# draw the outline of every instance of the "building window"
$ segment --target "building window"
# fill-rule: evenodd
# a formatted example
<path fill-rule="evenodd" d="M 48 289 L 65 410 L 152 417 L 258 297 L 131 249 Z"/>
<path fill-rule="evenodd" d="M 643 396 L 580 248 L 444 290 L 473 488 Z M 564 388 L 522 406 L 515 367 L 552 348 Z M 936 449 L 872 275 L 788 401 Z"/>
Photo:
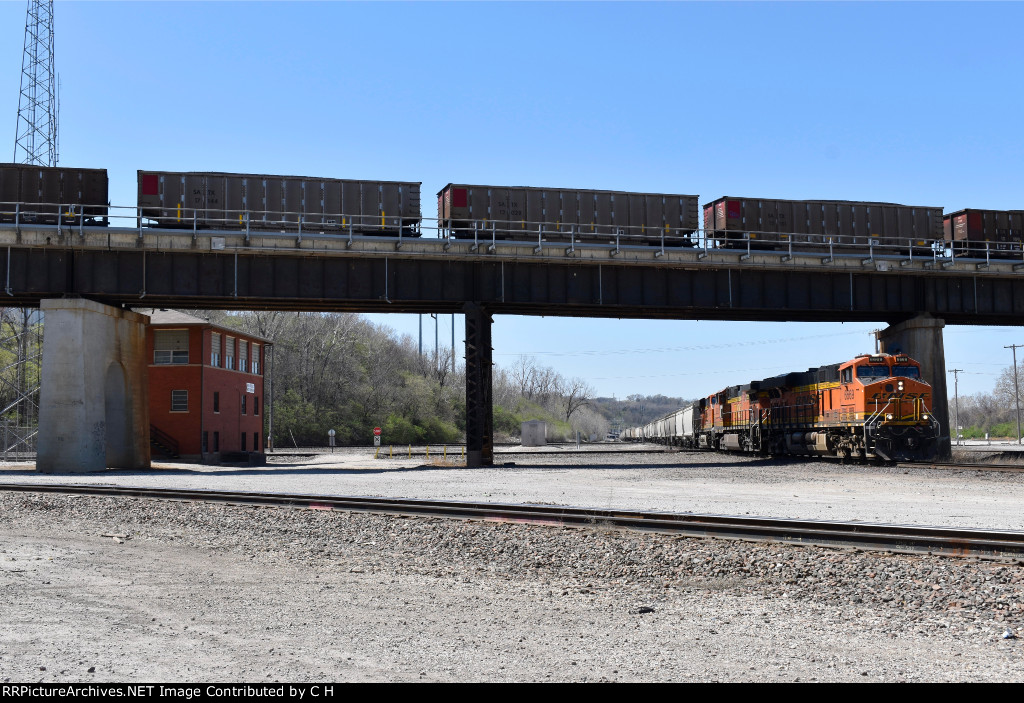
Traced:
<path fill-rule="evenodd" d="M 235 368 L 234 364 L 235 356 L 235 338 L 231 336 L 225 336 L 225 368 L 233 370 Z"/>
<path fill-rule="evenodd" d="M 188 390 L 171 390 L 171 412 L 188 412 Z"/>
<path fill-rule="evenodd" d="M 257 432 L 253 434 L 253 451 L 260 451 L 261 447 L 259 443 L 259 433 Z"/>
<path fill-rule="evenodd" d="M 220 413 L 219 392 L 213 392 L 213 413 Z"/>
<path fill-rule="evenodd" d="M 241 434 L 241 451 L 247 451 L 246 444 L 246 433 L 244 432 L 242 433 Z"/>
<path fill-rule="evenodd" d="M 253 415 L 259 415 L 259 400 L 257 396 L 254 396 L 253 401 Z"/>
<path fill-rule="evenodd" d="M 208 432 L 203 430 L 202 435 L 202 446 L 201 451 L 205 454 L 208 450 Z"/>
<path fill-rule="evenodd" d="M 239 340 L 239 351 L 238 370 L 244 372 L 248 371 L 248 342 L 243 340 Z"/>
<path fill-rule="evenodd" d="M 241 414 L 244 415 L 246 414 L 246 403 L 247 397 L 243 394 L 241 398 Z"/>
<path fill-rule="evenodd" d="M 188 348 L 188 330 L 154 330 L 154 364 L 185 364 L 189 363 Z"/>
<path fill-rule="evenodd" d="M 252 349 L 251 372 L 254 374 L 260 374 L 260 345 L 253 342 Z"/>
<path fill-rule="evenodd" d="M 215 431 L 213 434 L 213 452 L 219 452 L 219 432 Z"/>
<path fill-rule="evenodd" d="M 212 332 L 211 335 L 211 350 L 210 365 L 214 367 L 220 367 L 221 363 L 221 337 L 220 333 Z"/>

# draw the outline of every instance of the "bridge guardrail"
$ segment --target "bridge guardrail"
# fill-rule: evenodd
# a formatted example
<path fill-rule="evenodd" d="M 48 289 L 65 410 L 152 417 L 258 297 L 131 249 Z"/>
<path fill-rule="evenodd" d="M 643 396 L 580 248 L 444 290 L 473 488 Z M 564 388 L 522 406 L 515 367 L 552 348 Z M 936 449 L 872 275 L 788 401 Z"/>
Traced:
<path fill-rule="evenodd" d="M 972 262 L 985 269 L 995 262 L 1015 262 L 1014 271 L 1024 267 L 1024 243 L 979 243 L 965 253 L 942 241 L 835 235 L 815 235 L 752 231 L 745 232 L 696 230 L 635 228 L 549 222 L 503 221 L 473 221 L 457 228 L 436 218 L 422 218 L 411 226 L 407 218 L 392 216 L 352 216 L 348 214 L 284 212 L 281 219 L 270 219 L 256 211 L 206 209 L 182 211 L 183 217 L 152 216 L 138 206 L 0 202 L 0 222 L 16 226 L 51 227 L 60 234 L 77 232 L 82 237 L 87 227 L 120 227 L 137 230 L 140 238 L 148 231 L 171 235 L 216 236 L 220 232 L 242 234 L 248 239 L 252 234 L 295 236 L 300 243 L 303 236 L 324 236 L 346 238 L 350 247 L 357 237 L 390 236 L 399 249 L 408 238 L 425 239 L 473 241 L 472 252 L 483 246 L 493 252 L 498 242 L 534 243 L 536 253 L 567 245 L 565 251 L 569 255 L 579 247 L 605 247 L 613 257 L 626 247 L 655 247 L 655 258 L 664 255 L 668 249 L 696 251 L 699 259 L 713 252 L 737 253 L 741 261 L 756 254 L 777 253 L 783 263 L 798 255 L 820 255 L 824 264 L 840 258 L 861 257 L 865 264 L 886 259 L 909 263 L 928 259 L 934 266 L 949 266 L 958 261 Z"/>

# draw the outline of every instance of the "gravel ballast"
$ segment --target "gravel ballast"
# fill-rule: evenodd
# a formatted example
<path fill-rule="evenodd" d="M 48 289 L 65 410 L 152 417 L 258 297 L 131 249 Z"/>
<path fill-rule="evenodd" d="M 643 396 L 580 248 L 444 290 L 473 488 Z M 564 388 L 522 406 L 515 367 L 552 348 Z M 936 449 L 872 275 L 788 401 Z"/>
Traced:
<path fill-rule="evenodd" d="M 5 604 L 0 640 L 0 673 L 10 681 L 660 681 L 705 680 L 763 681 L 1020 681 L 1024 654 L 1017 632 L 1024 624 L 1024 568 L 1004 563 L 687 538 L 612 530 L 600 524 L 578 529 L 336 512 L 244 507 L 151 500 L 0 493 L 0 598 Z"/>
<path fill-rule="evenodd" d="M 468 469 L 444 463 L 440 447 L 433 447 L 429 456 L 404 457 L 396 446 L 394 458 L 373 459 L 373 450 L 355 448 L 313 457 L 271 456 L 267 466 L 210 466 L 156 462 L 153 471 L 48 476 L 36 473 L 31 465 L 0 465 L 0 482 L 85 483 L 239 491 L 425 498 L 516 503 L 530 502 L 604 509 L 621 509 L 872 522 L 997 529 L 1024 530 L 1024 473 L 1008 473 L 852 465 L 806 460 L 765 459 L 738 455 L 651 452 L 606 454 L 599 451 L 500 452 L 494 468 Z"/>

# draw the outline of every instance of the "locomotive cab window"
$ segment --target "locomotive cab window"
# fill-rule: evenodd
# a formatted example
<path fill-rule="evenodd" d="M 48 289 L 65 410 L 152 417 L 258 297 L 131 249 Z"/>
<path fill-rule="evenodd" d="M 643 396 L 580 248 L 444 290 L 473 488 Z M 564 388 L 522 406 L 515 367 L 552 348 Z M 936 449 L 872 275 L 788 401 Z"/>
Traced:
<path fill-rule="evenodd" d="M 898 365 L 893 367 L 892 371 L 892 375 L 898 377 L 915 378 L 920 378 L 920 369 L 916 366 L 908 366 Z"/>
<path fill-rule="evenodd" d="M 853 379 L 853 370 L 851 366 L 842 370 L 842 377 L 841 379 L 842 383 L 851 383 Z"/>
<path fill-rule="evenodd" d="M 870 366 L 866 365 L 857 367 L 857 375 L 858 379 L 873 379 L 888 378 L 890 374 L 888 366 Z"/>

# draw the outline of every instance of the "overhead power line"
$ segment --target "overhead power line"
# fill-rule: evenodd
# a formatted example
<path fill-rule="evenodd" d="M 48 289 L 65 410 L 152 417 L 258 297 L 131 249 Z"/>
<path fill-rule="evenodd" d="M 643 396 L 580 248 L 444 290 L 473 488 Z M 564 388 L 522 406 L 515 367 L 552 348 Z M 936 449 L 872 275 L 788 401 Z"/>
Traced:
<path fill-rule="evenodd" d="M 861 331 L 837 332 L 813 335 L 765 340 L 746 340 L 734 342 L 673 347 L 635 348 L 596 350 L 548 351 L 494 352 L 494 356 L 531 356 L 535 355 L 554 356 L 608 356 L 612 355 L 656 353 L 666 353 L 692 351 L 702 351 L 731 348 L 758 346 L 766 344 L 778 344 L 818 339 L 831 338 L 842 335 L 861 335 Z"/>

